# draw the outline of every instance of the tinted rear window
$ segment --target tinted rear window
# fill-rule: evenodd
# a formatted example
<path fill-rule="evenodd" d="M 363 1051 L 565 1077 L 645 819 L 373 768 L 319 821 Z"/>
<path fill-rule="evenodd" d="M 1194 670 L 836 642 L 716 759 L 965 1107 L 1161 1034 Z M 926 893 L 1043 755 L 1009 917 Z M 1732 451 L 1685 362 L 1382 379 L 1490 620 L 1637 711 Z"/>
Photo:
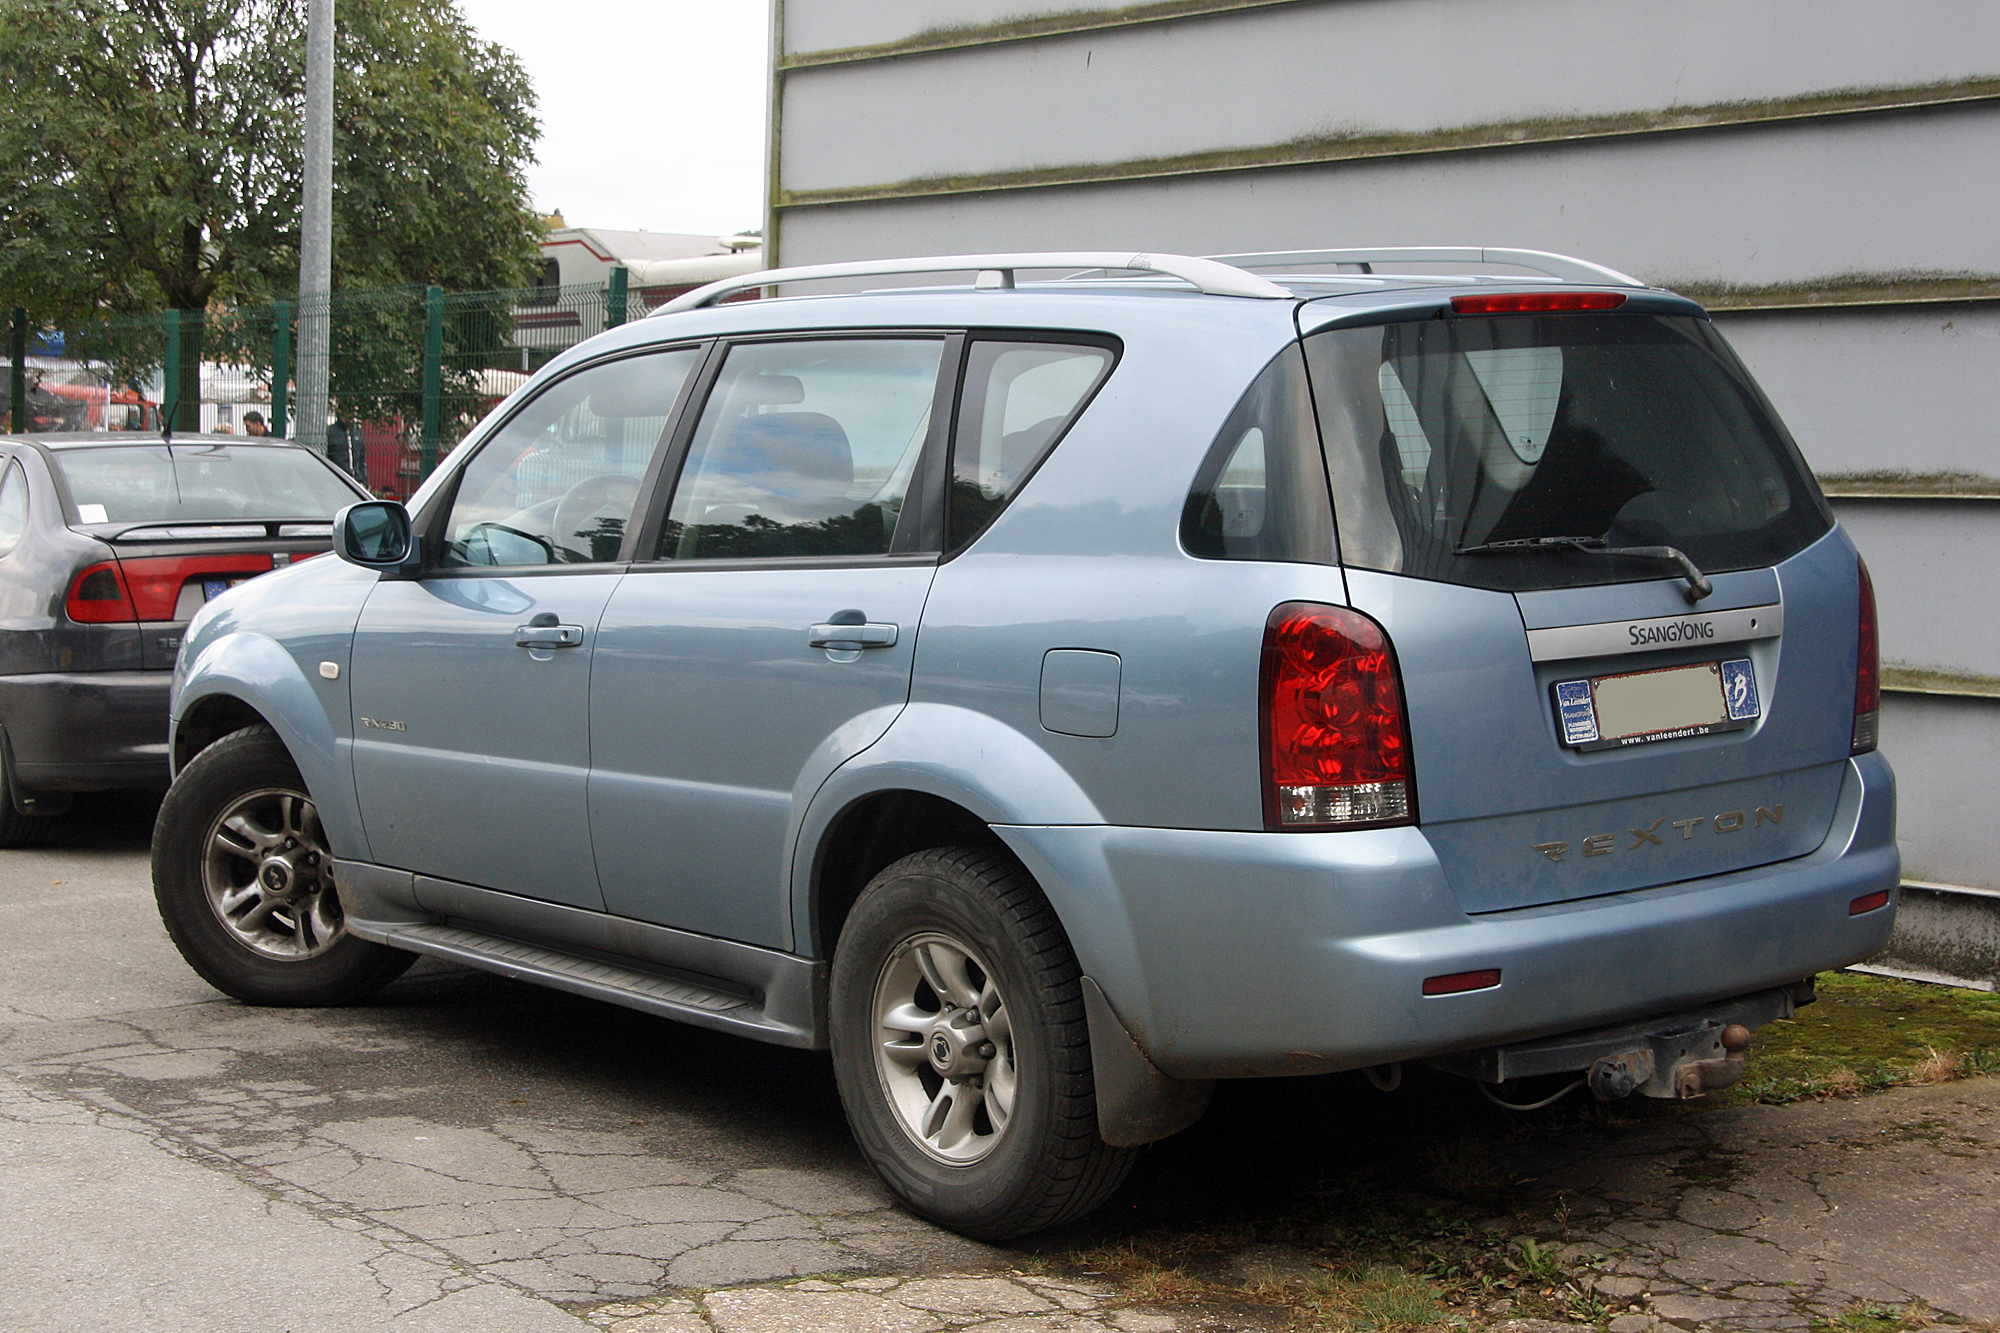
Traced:
<path fill-rule="evenodd" d="M 1460 556 L 1470 545 L 1554 536 L 1598 538 L 1613 547 L 1674 545 L 1709 572 L 1769 565 L 1792 555 L 1828 530 L 1831 520 L 1794 446 L 1739 361 L 1705 321 L 1690 316 L 1568 315 L 1433 319 L 1330 331 L 1307 339 L 1307 356 L 1332 485 L 1342 558 L 1352 565 L 1495 589 L 1543 588 L 1672 577 L 1661 562 L 1568 552 Z"/>
<path fill-rule="evenodd" d="M 187 444 L 51 450 L 55 464 L 65 477 L 82 522 L 168 522 L 232 520 L 326 519 L 358 497 L 315 456 L 297 448 Z"/>

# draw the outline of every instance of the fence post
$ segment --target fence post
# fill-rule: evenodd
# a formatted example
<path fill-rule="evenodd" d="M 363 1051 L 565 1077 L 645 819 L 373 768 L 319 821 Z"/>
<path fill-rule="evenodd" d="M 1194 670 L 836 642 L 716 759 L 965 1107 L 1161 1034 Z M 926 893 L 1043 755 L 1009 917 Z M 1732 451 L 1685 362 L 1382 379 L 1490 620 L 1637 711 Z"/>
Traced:
<path fill-rule="evenodd" d="M 439 286 L 431 285 L 425 289 L 426 324 L 422 368 L 422 407 L 421 476 L 427 478 L 435 468 L 438 457 L 441 387 L 443 293 Z"/>
<path fill-rule="evenodd" d="M 292 367 L 292 302 L 277 299 L 272 305 L 274 328 L 272 354 L 272 384 L 271 420 L 268 426 L 269 434 L 276 438 L 285 438 L 289 400 L 288 390 Z"/>
<path fill-rule="evenodd" d="M 9 387 L 10 391 L 10 417 L 9 428 L 11 433 L 24 433 L 27 427 L 27 398 L 25 364 L 27 341 L 27 314 L 24 308 L 17 307 L 13 309 L 10 343 L 11 363 Z"/>
<path fill-rule="evenodd" d="M 606 306 L 605 327 L 609 329 L 621 326 L 627 320 L 629 272 L 627 268 L 621 265 L 610 269 Z"/>
<path fill-rule="evenodd" d="M 178 427 L 182 351 L 181 342 L 181 312 L 175 308 L 164 311 L 165 338 L 160 426 L 163 432 L 170 433 Z"/>

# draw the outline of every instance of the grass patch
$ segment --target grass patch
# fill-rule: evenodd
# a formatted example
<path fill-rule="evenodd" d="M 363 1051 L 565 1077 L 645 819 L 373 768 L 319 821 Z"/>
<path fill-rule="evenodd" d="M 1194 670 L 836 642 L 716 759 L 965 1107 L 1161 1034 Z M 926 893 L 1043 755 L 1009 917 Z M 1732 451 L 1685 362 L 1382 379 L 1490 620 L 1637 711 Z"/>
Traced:
<path fill-rule="evenodd" d="M 1819 1001 L 1800 1010 L 1796 1018 L 1771 1024 L 1755 1032 L 1748 1074 L 1741 1084 L 1708 1102 L 1745 1101 L 1772 1103 L 1855 1095 L 1899 1086 L 1938 1083 L 2000 1072 L 2000 995 L 1859 974 L 1837 973 L 1818 978 Z"/>

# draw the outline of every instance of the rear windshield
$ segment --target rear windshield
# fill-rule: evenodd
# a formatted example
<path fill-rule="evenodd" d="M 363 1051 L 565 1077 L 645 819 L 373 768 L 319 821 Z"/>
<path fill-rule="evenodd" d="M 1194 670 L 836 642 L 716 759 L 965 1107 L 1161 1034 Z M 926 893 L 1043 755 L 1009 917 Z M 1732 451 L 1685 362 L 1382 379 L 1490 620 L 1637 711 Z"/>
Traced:
<path fill-rule="evenodd" d="M 1330 331 L 1306 339 L 1307 357 L 1330 475 L 1342 558 L 1351 565 L 1506 591 L 1674 577 L 1663 562 L 1558 549 L 1530 553 L 1464 554 L 1468 547 L 1545 537 L 1597 538 L 1610 547 L 1673 546 L 1707 572 L 1766 566 L 1796 553 L 1828 530 L 1831 521 L 1795 447 L 1741 364 L 1703 319 L 1671 316 L 1562 314 L 1432 319 Z"/>
<path fill-rule="evenodd" d="M 166 522 L 232 520 L 326 519 L 358 498 L 321 460 L 300 448 L 194 444 L 123 446 L 50 451 L 57 467 L 66 479 L 81 522 Z"/>

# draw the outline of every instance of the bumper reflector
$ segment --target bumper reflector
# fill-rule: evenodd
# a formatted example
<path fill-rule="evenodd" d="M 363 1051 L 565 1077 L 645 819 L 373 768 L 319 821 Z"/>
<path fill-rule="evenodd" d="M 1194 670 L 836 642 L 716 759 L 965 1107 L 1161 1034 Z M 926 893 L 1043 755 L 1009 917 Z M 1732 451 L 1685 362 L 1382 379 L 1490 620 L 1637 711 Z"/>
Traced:
<path fill-rule="evenodd" d="M 1886 890 L 1880 890 L 1852 900 L 1849 907 L 1850 916 L 1861 915 L 1884 907 L 1889 903 L 1890 893 Z"/>
<path fill-rule="evenodd" d="M 1494 988 L 1501 984 L 1501 969 L 1485 969 L 1437 976 L 1426 978 L 1422 984 L 1422 993 L 1427 996 L 1449 995 Z"/>

